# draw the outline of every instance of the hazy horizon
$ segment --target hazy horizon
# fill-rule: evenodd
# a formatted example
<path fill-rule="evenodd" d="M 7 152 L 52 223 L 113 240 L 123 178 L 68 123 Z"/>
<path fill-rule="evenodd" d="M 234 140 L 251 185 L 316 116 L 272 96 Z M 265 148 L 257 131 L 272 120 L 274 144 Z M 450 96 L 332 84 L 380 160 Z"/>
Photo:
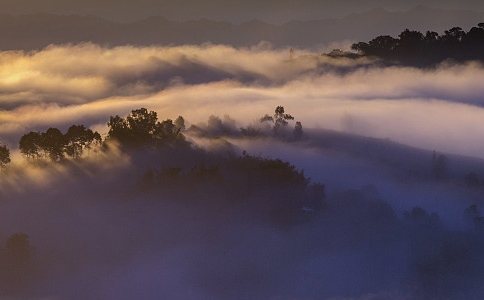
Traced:
<path fill-rule="evenodd" d="M 262 2 L 235 0 L 228 1 L 208 0 L 201 1 L 187 0 L 183 2 L 168 0 L 154 2 L 147 0 L 133 2 L 128 0 L 114 2 L 109 0 L 99 1 L 84 1 L 80 3 L 72 0 L 59 3 L 55 0 L 33 1 L 29 0 L 13 1 L 0 1 L 0 9 L 3 13 L 16 15 L 21 14 L 47 13 L 63 15 L 93 15 L 121 22 L 129 22 L 138 21 L 153 16 L 163 16 L 170 20 L 177 21 L 195 20 L 205 18 L 217 21 L 226 21 L 234 23 L 246 22 L 254 19 L 275 24 L 280 24 L 292 21 L 331 19 L 342 18 L 354 13 L 363 13 L 376 9 L 383 9 L 394 12 L 405 12 L 419 6 L 426 6 L 433 9 L 458 10 L 484 12 L 484 4 L 475 0 L 457 1 L 414 0 L 405 2 L 384 0 L 376 1 L 343 1 L 327 0 L 323 1 L 313 0 L 296 1 L 290 0 L 282 1 L 266 1 Z"/>

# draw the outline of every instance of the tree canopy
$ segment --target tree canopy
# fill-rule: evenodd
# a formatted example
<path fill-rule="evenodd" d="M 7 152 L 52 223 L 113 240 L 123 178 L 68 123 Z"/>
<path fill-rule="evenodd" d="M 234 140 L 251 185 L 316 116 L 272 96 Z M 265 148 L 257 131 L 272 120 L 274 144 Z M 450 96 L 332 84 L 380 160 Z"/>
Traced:
<path fill-rule="evenodd" d="M 94 132 L 90 129 L 86 129 L 84 125 L 72 125 L 68 130 L 65 135 L 66 141 L 65 151 L 67 155 L 74 158 L 79 158 L 83 156 L 84 150 L 90 150 L 93 145 L 100 144 L 102 140 L 100 135 L 98 132 Z"/>
<path fill-rule="evenodd" d="M 10 155 L 10 150 L 4 145 L 0 145 L 0 167 L 2 168 L 6 166 L 7 164 L 11 162 Z"/>
<path fill-rule="evenodd" d="M 477 27 L 473 27 L 467 32 L 460 27 L 454 27 L 445 31 L 442 36 L 437 33 L 432 31 L 428 31 L 424 34 L 418 31 L 406 29 L 396 38 L 386 35 L 379 36 L 368 42 L 359 42 L 352 45 L 351 49 L 357 51 L 362 55 L 379 57 L 380 58 L 405 64 L 420 66 L 428 66 L 449 59 L 460 61 L 477 60 L 484 61 L 484 23 L 479 23 Z"/>
<path fill-rule="evenodd" d="M 274 111 L 273 116 L 266 114 L 258 120 L 262 123 L 267 122 L 273 123 L 272 129 L 275 136 L 280 134 L 282 129 L 286 128 L 290 121 L 294 120 L 294 117 L 290 114 L 285 113 L 285 110 L 283 106 L 277 106 Z M 296 121 L 293 132 L 293 139 L 297 140 L 301 139 L 303 134 L 302 125 L 301 121 Z M 259 134 L 259 131 L 249 126 L 249 127 L 245 128 L 241 128 L 242 134 L 249 136 L 255 136 Z"/>
<path fill-rule="evenodd" d="M 261 123 L 269 121 L 270 122 L 274 123 L 273 127 L 272 129 L 276 135 L 281 127 L 285 127 L 288 125 L 288 121 L 290 120 L 294 120 L 294 118 L 291 114 L 286 114 L 283 106 L 277 106 L 274 112 L 274 113 L 273 117 L 267 114 L 263 116 L 260 120 Z"/>
<path fill-rule="evenodd" d="M 184 139 L 180 132 L 184 126 L 184 121 L 181 116 L 177 118 L 175 125 L 170 118 L 158 123 L 157 113 L 153 111 L 149 111 L 145 108 L 141 108 L 132 111 L 126 118 L 123 118 L 118 115 L 110 117 L 110 120 L 107 124 L 109 128 L 108 138 L 117 140 L 117 141 L 126 146 L 137 146 L 154 144 L 171 140 Z"/>
<path fill-rule="evenodd" d="M 100 134 L 98 132 L 94 132 L 90 129 L 86 129 L 84 125 L 72 125 L 64 135 L 59 129 L 51 127 L 44 132 L 30 132 L 21 136 L 19 143 L 19 149 L 22 154 L 29 159 L 48 158 L 53 161 L 59 162 L 67 156 L 73 158 L 78 159 L 82 157 L 85 149 L 89 150 L 95 145 L 100 145 L 102 141 Z"/>

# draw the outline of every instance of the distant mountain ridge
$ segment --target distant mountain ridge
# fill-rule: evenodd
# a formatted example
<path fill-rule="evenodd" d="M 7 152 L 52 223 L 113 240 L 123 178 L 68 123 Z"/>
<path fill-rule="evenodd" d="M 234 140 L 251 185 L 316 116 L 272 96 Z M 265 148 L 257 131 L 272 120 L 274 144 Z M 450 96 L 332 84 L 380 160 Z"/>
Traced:
<path fill-rule="evenodd" d="M 0 15 L 0 50 L 28 50 L 41 49 L 50 44 L 92 42 L 107 46 L 130 45 L 173 45 L 210 43 L 238 46 L 252 46 L 264 41 L 270 42 L 274 47 L 310 47 L 345 40 L 354 42 L 368 40 L 378 35 L 396 35 L 406 28 L 423 31 L 430 30 L 440 32 L 455 26 L 469 28 L 484 20 L 484 12 L 433 9 L 423 6 L 418 6 L 406 12 L 392 12 L 381 9 L 375 9 L 364 13 L 352 14 L 340 19 L 328 19 L 308 21 L 292 21 L 279 25 L 271 24 L 255 20 L 239 24 L 203 19 L 180 22 L 170 21 L 163 17 L 152 17 L 132 23 L 120 23 L 93 16 L 39 14 L 15 16 L 7 15 Z"/>

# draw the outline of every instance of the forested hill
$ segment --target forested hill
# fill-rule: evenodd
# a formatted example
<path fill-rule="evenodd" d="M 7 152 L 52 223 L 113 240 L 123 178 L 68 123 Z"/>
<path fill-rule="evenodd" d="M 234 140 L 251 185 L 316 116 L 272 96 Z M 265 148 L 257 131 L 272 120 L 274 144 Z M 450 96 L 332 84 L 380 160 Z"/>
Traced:
<path fill-rule="evenodd" d="M 357 14 L 352 14 L 342 18 L 301 21 L 292 21 L 282 24 L 272 24 L 255 20 L 239 24 L 235 24 L 204 19 L 175 22 L 160 16 L 156 16 L 129 23 L 120 23 L 94 16 L 39 14 L 12 16 L 4 14 L 0 15 L 0 34 L 1 38 L 0 50 L 32 50 L 41 49 L 51 44 L 91 42 L 109 46 L 130 45 L 173 45 L 210 43 L 231 45 L 236 47 L 256 45 L 263 41 L 268 42 L 275 47 L 299 47 L 304 48 L 330 44 L 339 41 L 359 41 L 368 39 L 381 34 L 396 34 L 411 23 L 412 29 L 419 30 L 428 29 L 438 31 L 460 24 L 464 29 L 484 20 L 484 13 L 459 10 L 443 10 L 419 6 L 405 12 L 392 12 L 380 8 Z"/>
<path fill-rule="evenodd" d="M 125 118 L 118 115 L 109 117 L 107 138 L 81 125 L 72 125 L 65 134 L 52 126 L 44 132 L 29 132 L 22 136 L 18 146 L 26 161 L 1 166 L 1 157 L 8 158 L 8 149 L 0 146 L 0 194 L 2 202 L 0 215 L 0 286 L 1 299 L 139 299 L 192 299 L 261 299 L 394 299 L 483 299 L 484 236 L 482 160 L 467 159 L 464 166 L 457 157 L 413 148 L 384 139 L 371 138 L 321 129 L 303 129 L 297 120 L 293 130 L 288 126 L 296 119 L 278 105 L 272 114 L 263 114 L 258 126 L 238 128 L 227 118 L 223 121 L 212 115 L 206 124 L 186 126 L 183 117 L 158 121 L 157 113 L 143 108 L 133 110 Z M 288 158 L 311 169 L 301 169 L 289 162 Z M 309 179 L 308 172 L 318 176 Z"/>
<path fill-rule="evenodd" d="M 419 31 L 406 29 L 395 38 L 389 35 L 382 35 L 375 38 L 368 42 L 360 42 L 352 45 L 352 50 L 356 50 L 361 54 L 367 56 L 374 56 L 392 62 L 415 66 L 429 66 L 447 60 L 452 60 L 458 62 L 462 62 L 474 60 L 484 61 L 484 22 L 472 27 L 468 32 L 459 27 L 454 27 L 445 31 L 443 35 L 429 30 L 424 33 Z"/>

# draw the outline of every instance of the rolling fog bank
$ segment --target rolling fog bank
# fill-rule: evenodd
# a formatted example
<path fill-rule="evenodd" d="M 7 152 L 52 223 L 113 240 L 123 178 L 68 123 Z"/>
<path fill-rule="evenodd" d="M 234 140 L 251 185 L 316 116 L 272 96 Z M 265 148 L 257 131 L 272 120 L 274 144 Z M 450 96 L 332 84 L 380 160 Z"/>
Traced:
<path fill-rule="evenodd" d="M 5 51 L 0 54 L 3 75 L 0 84 L 3 92 L 0 98 L 2 111 L 0 118 L 2 142 L 14 150 L 21 135 L 30 131 L 46 130 L 50 125 L 64 130 L 72 124 L 83 124 L 104 134 L 108 131 L 105 124 L 111 114 L 126 115 L 130 110 L 145 107 L 158 112 L 160 117 L 174 119 L 181 114 L 189 125 L 207 121 L 208 117 L 229 115 L 239 128 L 255 122 L 264 114 L 271 113 L 276 106 L 282 105 L 307 128 L 324 128 L 378 138 L 389 138 L 402 144 L 448 153 L 484 157 L 479 141 L 484 139 L 484 134 L 477 125 L 482 118 L 482 86 L 479 80 L 484 74 L 481 64 L 472 62 L 461 65 L 446 63 L 431 69 L 421 69 L 406 67 L 386 67 L 381 62 L 364 59 L 333 58 L 297 49 L 291 59 L 289 50 L 272 50 L 261 45 L 253 48 L 236 48 L 219 45 L 168 47 L 125 47 L 103 48 L 93 43 L 67 46 L 52 46 L 38 52 Z"/>
<path fill-rule="evenodd" d="M 238 49 L 226 46 L 128 47 L 107 48 L 92 44 L 53 46 L 37 52 L 1 52 L 0 141 L 12 150 L 12 162 L 0 171 L 0 299 L 449 299 L 481 299 L 484 261 L 483 202 L 484 155 L 481 141 L 484 133 L 478 125 L 482 118 L 482 65 L 473 62 L 458 66 L 448 62 L 431 69 L 390 66 L 368 59 L 331 58 L 306 51 L 272 50 L 263 46 Z M 55 161 L 24 158 L 18 148 L 19 137 L 31 131 L 42 132 L 53 126 L 63 132 L 74 123 L 99 132 L 105 143 L 80 158 Z M 159 120 L 184 118 L 186 127 L 176 132 L 177 140 L 150 139 L 153 143 L 128 145 L 114 139 L 109 116 L 125 116 L 142 106 L 156 112 Z M 282 106 L 294 119 L 276 129 L 277 107 Z M 260 118 L 274 116 L 272 121 L 261 123 Z"/>

